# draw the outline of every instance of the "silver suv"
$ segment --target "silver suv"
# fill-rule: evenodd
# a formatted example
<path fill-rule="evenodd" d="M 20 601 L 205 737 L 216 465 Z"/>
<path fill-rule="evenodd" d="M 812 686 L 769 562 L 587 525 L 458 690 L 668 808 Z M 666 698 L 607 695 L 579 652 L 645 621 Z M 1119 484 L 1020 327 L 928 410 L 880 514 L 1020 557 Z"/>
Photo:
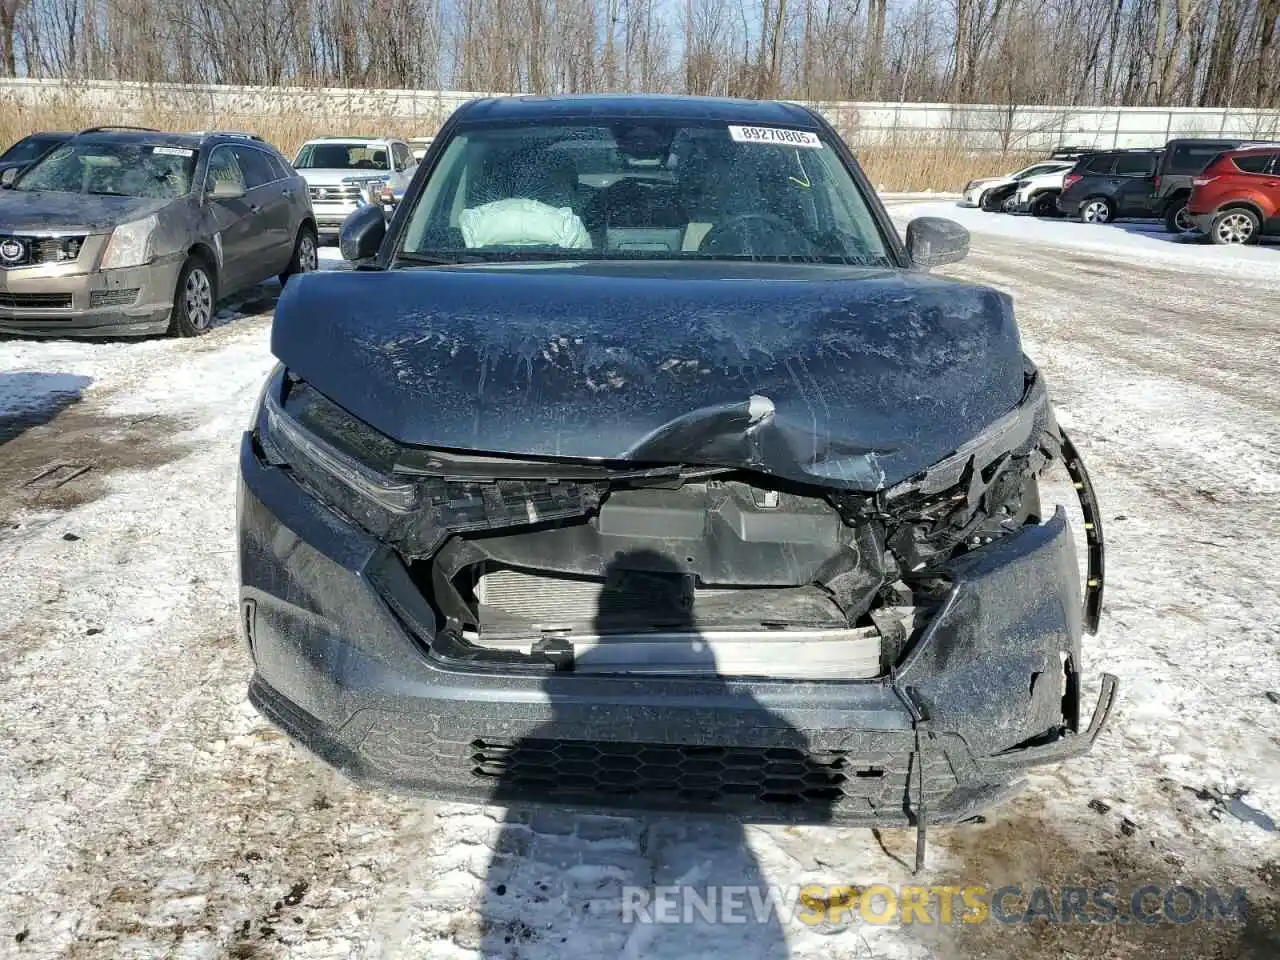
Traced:
<path fill-rule="evenodd" d="M 317 267 L 316 225 L 304 182 L 278 152 L 256 136 L 226 133 L 173 134 L 135 128 L 93 128 L 77 134 L 16 176 L 6 173 L 0 197 L 0 333 L 101 336 L 155 334 L 198 335 L 210 328 L 219 298 L 278 275 L 281 282 Z"/>
<path fill-rule="evenodd" d="M 327 239 L 336 237 L 343 222 L 350 213 L 370 203 L 379 204 L 389 215 L 403 194 L 419 165 L 407 141 L 391 137 L 324 137 L 304 143 L 292 164 L 307 182 L 320 234 Z"/>

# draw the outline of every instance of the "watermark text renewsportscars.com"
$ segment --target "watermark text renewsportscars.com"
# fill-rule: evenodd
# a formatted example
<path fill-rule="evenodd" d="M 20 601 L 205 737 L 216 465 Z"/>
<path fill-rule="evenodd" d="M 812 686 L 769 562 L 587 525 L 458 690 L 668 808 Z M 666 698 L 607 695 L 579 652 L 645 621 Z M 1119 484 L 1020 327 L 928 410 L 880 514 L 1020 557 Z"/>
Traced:
<path fill-rule="evenodd" d="M 798 922 L 810 925 L 863 923 L 874 924 L 1016 924 L 1040 921 L 1052 924 L 1184 924 L 1246 921 L 1247 895 L 1244 888 L 1230 888 L 1146 885 L 1123 891 L 1112 885 L 1078 887 L 958 885 L 901 885 L 874 884 L 866 887 L 814 885 L 767 886 L 759 885 L 696 887 L 684 886 L 624 887 L 622 891 L 622 920 L 628 923 L 657 924 Z"/>

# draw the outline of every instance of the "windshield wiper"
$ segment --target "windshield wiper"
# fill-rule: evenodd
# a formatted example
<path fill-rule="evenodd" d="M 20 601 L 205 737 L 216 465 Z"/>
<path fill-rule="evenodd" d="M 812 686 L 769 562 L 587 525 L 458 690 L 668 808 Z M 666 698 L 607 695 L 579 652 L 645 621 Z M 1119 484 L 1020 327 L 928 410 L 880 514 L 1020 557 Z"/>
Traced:
<path fill-rule="evenodd" d="M 637 481 L 688 480 L 736 472 L 732 467 L 681 464 L 662 464 L 644 467 L 612 466 L 603 464 L 518 458 L 492 455 L 453 453 L 436 450 L 408 450 L 398 458 L 390 471 L 394 477 L 436 477 L 458 480 L 524 479 L 529 480 L 620 480 Z"/>
<path fill-rule="evenodd" d="M 400 252 L 395 255 L 395 262 L 400 262 L 434 266 L 484 262 L 484 258 L 473 254 L 461 254 L 450 256 L 432 255 L 407 252 Z"/>

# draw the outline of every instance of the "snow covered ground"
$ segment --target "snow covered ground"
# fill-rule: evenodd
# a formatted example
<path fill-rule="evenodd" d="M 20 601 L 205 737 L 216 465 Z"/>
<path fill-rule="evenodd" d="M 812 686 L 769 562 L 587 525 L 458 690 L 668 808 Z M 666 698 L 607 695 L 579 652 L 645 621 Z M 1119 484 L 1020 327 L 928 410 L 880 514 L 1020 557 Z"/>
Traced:
<path fill-rule="evenodd" d="M 1086 224 L 1068 219 L 1042 219 L 1029 216 L 995 213 L 959 206 L 955 198 L 929 200 L 908 194 L 891 194 L 885 198 L 895 217 L 934 216 L 950 218 L 965 226 L 973 233 L 1005 237 L 1037 245 L 1066 246 L 1104 254 L 1110 259 L 1138 266 L 1153 263 L 1190 268 L 1197 272 L 1223 273 L 1246 278 L 1261 276 L 1275 277 L 1280 266 L 1280 238 L 1265 238 L 1262 244 L 1243 248 L 1212 245 L 1200 237 L 1186 238 L 1167 233 L 1161 224 L 1150 220 L 1121 221 L 1105 225 Z"/>
<path fill-rule="evenodd" d="M 1101 496 L 1108 549 L 1107 610 L 1099 637 L 1086 640 L 1086 671 L 1115 671 L 1123 684 L 1115 722 L 1091 756 L 1035 776 L 1026 794 L 976 827 L 933 830 L 924 884 L 1115 885 L 1123 897 L 1144 884 L 1246 886 L 1253 908 L 1247 925 L 853 925 L 813 928 L 793 919 L 759 927 L 626 926 L 618 917 L 619 884 L 910 884 L 912 831 L 737 827 L 695 821 L 512 814 L 359 791 L 291 746 L 244 703 L 249 663 L 236 636 L 234 517 L 235 447 L 267 369 L 272 286 L 225 309 L 220 327 L 199 340 L 108 344 L 0 340 L 0 925 L 0 954 L 27 957 L 506 957 L 973 958 L 1277 957 L 1280 836 L 1249 820 L 1251 809 L 1280 818 L 1280 576 L 1272 556 L 1280 533 L 1279 249 L 1233 250 L 1176 244 L 1129 230 L 1003 217 L 913 200 L 893 204 L 894 216 L 951 215 L 974 230 L 971 258 L 945 271 L 1013 292 L 1029 352 L 1045 370 L 1061 415 L 1084 454 Z"/>

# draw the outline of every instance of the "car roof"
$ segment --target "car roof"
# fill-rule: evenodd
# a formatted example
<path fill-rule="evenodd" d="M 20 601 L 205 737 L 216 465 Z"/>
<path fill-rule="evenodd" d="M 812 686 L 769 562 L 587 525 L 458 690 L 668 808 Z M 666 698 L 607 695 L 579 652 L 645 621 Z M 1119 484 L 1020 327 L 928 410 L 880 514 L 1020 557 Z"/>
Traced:
<path fill-rule="evenodd" d="M 783 124 L 817 130 L 820 123 L 805 107 L 788 102 L 670 95 L 628 94 L 598 94 L 600 95 L 524 96 L 486 98 L 470 101 L 460 107 L 455 115 L 462 122 L 489 121 L 547 121 L 563 119 L 639 117 L 678 120 L 713 120 L 752 124 Z"/>
<path fill-rule="evenodd" d="M 367 137 L 357 136 L 347 136 L 329 135 L 308 140 L 304 145 L 312 143 L 334 143 L 338 144 L 349 143 L 401 142 L 403 138 L 387 136 L 371 136 Z"/>
<path fill-rule="evenodd" d="M 138 128 L 105 128 L 92 128 L 73 134 L 74 138 L 95 142 L 140 143 L 196 149 L 209 144 L 219 142 L 247 142 L 271 150 L 275 150 L 265 140 L 250 134 L 231 131 L 205 131 L 190 133 L 178 133 Z"/>
<path fill-rule="evenodd" d="M 1223 151 L 1225 153 L 1247 153 L 1255 151 L 1276 151 L 1280 146 L 1280 141 L 1275 142 L 1251 142 L 1246 145 Z"/>

